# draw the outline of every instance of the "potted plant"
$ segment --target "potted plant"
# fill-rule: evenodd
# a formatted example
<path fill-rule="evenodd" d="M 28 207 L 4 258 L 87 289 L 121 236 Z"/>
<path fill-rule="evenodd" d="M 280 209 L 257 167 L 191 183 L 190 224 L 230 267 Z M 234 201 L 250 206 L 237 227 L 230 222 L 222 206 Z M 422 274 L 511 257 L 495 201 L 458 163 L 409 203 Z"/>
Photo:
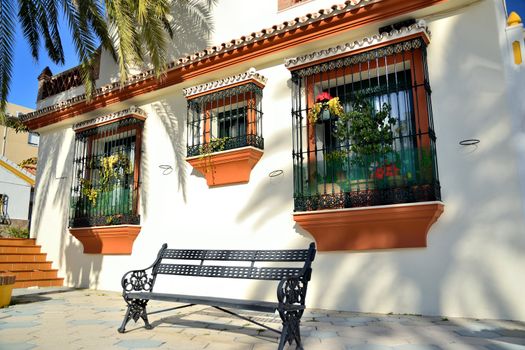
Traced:
<path fill-rule="evenodd" d="M 315 101 L 316 101 L 308 113 L 308 118 L 310 123 L 314 124 L 320 121 L 329 119 L 331 114 L 336 117 L 340 117 L 344 114 L 344 110 L 341 105 L 340 101 L 338 97 L 333 97 L 327 92 L 322 92 L 316 97 Z"/>
<path fill-rule="evenodd" d="M 392 127 L 397 120 L 391 116 L 391 106 L 386 102 L 377 110 L 370 99 L 365 98 L 362 94 L 356 94 L 352 103 L 352 107 L 351 111 L 343 114 L 336 120 L 334 135 L 341 144 L 345 144 L 352 156 L 351 161 L 354 169 L 353 174 L 357 177 L 353 180 L 352 189 L 355 190 L 370 189 L 374 188 L 374 183 L 370 183 L 370 178 L 377 180 L 373 175 L 381 168 L 385 171 L 396 173 L 396 167 L 389 160 L 389 156 L 395 153 L 393 147 L 393 137 Z M 371 175 L 369 170 L 372 169 Z M 384 172 L 382 177 L 384 180 Z"/>
<path fill-rule="evenodd" d="M 0 308 L 6 307 L 10 304 L 12 291 L 16 279 L 16 275 L 5 272 L 0 272 Z"/>
<path fill-rule="evenodd" d="M 204 144 L 199 147 L 199 159 L 204 161 L 205 166 L 204 168 L 206 173 L 210 172 L 213 168 L 212 159 L 212 154 L 216 152 L 220 152 L 225 150 L 227 142 L 231 138 L 227 137 L 222 137 L 218 138 L 212 138 L 209 142 Z"/>

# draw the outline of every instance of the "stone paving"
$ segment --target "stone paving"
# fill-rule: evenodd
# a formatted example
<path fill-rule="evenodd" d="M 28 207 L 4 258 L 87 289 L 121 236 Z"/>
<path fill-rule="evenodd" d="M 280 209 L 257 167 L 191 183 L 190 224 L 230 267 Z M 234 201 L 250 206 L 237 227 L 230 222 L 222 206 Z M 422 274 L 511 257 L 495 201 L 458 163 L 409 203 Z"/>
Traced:
<path fill-rule="evenodd" d="M 278 340 L 276 334 L 212 308 L 199 306 L 151 315 L 150 321 L 155 329 L 146 331 L 142 322 L 129 323 L 125 335 L 117 332 L 125 311 L 124 303 L 119 293 L 87 290 L 41 290 L 36 291 L 26 290 L 18 291 L 13 299 L 14 305 L 0 310 L 0 350 L 56 349 L 160 349 L 255 350 L 276 349 Z M 301 329 L 305 350 L 438 350 L 442 349 L 459 350 L 475 349 L 490 350 L 525 350 L 525 323 L 496 320 L 478 320 L 457 318 L 425 317 L 414 315 L 390 315 L 368 314 L 321 310 L 308 310 L 303 317 Z M 280 328 L 279 316 L 251 312 L 242 313 L 272 328 Z M 174 304 L 152 302 L 149 313 L 172 307 Z"/>

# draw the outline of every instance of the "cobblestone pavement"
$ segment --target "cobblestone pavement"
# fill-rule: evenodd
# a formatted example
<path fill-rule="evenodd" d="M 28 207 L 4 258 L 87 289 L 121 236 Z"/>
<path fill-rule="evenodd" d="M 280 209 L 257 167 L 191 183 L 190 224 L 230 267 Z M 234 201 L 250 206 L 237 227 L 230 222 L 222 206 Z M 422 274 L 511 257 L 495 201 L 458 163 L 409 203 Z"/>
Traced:
<path fill-rule="evenodd" d="M 119 293 L 87 290 L 38 291 L 22 290 L 13 299 L 14 305 L 0 310 L 0 350 L 57 349 L 164 349 L 251 350 L 276 349 L 278 339 L 276 334 L 212 308 L 198 306 L 149 316 L 154 330 L 145 330 L 142 321 L 129 323 L 125 334 L 119 334 L 117 330 L 124 315 L 124 303 Z M 442 349 L 459 350 L 473 349 L 492 350 L 525 350 L 525 323 L 497 320 L 479 320 L 455 318 L 427 317 L 412 315 L 390 315 L 368 314 L 321 310 L 308 310 L 303 317 L 301 329 L 305 350 L 321 349 L 326 350 L 438 350 Z M 279 316 L 257 313 L 243 312 L 260 322 L 274 328 L 280 328 Z M 148 312 L 171 308 L 174 304 L 152 302 Z"/>

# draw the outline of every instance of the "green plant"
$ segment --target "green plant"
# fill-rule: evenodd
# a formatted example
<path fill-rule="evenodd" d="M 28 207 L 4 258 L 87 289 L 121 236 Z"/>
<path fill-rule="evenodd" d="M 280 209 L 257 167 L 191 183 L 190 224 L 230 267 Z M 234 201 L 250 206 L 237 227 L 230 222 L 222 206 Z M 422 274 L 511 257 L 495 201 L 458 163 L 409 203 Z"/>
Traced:
<path fill-rule="evenodd" d="M 424 183 L 431 183 L 434 178 L 434 173 L 433 160 L 432 155 L 430 149 L 426 148 L 420 148 L 419 157 L 419 165 L 417 171 L 418 179 Z"/>
<path fill-rule="evenodd" d="M 371 100 L 366 98 L 363 95 L 359 94 L 354 97 L 351 111 L 342 115 L 336 120 L 334 133 L 339 142 L 348 145 L 349 149 L 353 154 L 352 162 L 365 167 L 369 161 L 374 158 L 379 159 L 384 159 L 388 153 L 393 152 L 393 136 L 392 127 L 396 122 L 395 118 L 391 117 L 391 106 L 385 102 L 377 111 Z"/>
<path fill-rule="evenodd" d="M 2 229 L 2 235 L 13 238 L 29 238 L 29 233 L 27 228 L 17 227 L 19 226 L 9 225 L 11 226 L 7 226 Z"/>
<path fill-rule="evenodd" d="M 33 165 L 36 166 L 38 162 L 38 161 L 37 157 L 32 157 L 27 159 L 26 159 L 22 161 L 17 165 L 21 167 L 23 167 L 22 168 L 29 165 Z"/>
<path fill-rule="evenodd" d="M 231 138 L 228 137 L 223 137 L 219 138 L 212 138 L 209 142 L 204 144 L 199 147 L 199 159 L 204 161 L 205 165 L 205 171 L 207 172 L 211 171 L 212 166 L 211 161 L 211 156 L 213 153 L 222 151 L 225 149 L 227 141 Z"/>
<path fill-rule="evenodd" d="M 92 204 L 92 205 L 96 207 L 97 199 L 101 193 L 106 193 L 111 191 L 118 185 L 119 181 L 123 179 L 124 176 L 132 174 L 133 170 L 131 162 L 128 156 L 123 153 L 118 153 L 101 158 L 98 165 L 93 159 L 88 165 L 88 168 L 92 170 L 100 170 L 100 179 L 98 184 L 94 185 L 90 179 L 80 179 L 82 189 L 81 191 L 83 196 L 87 198 Z"/>

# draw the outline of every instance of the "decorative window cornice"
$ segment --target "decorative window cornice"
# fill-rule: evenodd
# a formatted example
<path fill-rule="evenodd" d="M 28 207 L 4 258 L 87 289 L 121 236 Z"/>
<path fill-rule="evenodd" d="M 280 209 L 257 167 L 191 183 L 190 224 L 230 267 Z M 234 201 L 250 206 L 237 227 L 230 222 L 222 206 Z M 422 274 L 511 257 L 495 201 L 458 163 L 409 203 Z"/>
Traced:
<path fill-rule="evenodd" d="M 107 124 L 115 121 L 127 116 L 133 116 L 139 119 L 147 119 L 147 114 L 143 110 L 135 106 L 128 107 L 130 108 L 99 117 L 78 123 L 73 126 L 73 130 L 77 131 L 94 127 L 99 126 L 102 124 Z"/>
<path fill-rule="evenodd" d="M 203 84 L 188 88 L 183 89 L 183 93 L 186 98 L 190 98 L 200 94 L 212 92 L 221 89 L 226 88 L 230 86 L 237 85 L 244 82 L 253 81 L 263 86 L 266 84 L 267 80 L 268 79 L 261 75 L 254 68 L 250 68 L 247 72 Z"/>
<path fill-rule="evenodd" d="M 425 36 L 428 41 L 430 41 L 430 32 L 425 21 L 420 19 L 418 22 L 408 27 L 404 27 L 398 30 L 394 30 L 390 32 L 371 36 L 349 43 L 314 52 L 301 56 L 285 59 L 285 66 L 289 69 L 293 69 L 297 67 L 338 56 L 345 54 L 349 54 L 355 51 L 364 49 L 392 41 L 397 41 L 419 34 Z"/>

